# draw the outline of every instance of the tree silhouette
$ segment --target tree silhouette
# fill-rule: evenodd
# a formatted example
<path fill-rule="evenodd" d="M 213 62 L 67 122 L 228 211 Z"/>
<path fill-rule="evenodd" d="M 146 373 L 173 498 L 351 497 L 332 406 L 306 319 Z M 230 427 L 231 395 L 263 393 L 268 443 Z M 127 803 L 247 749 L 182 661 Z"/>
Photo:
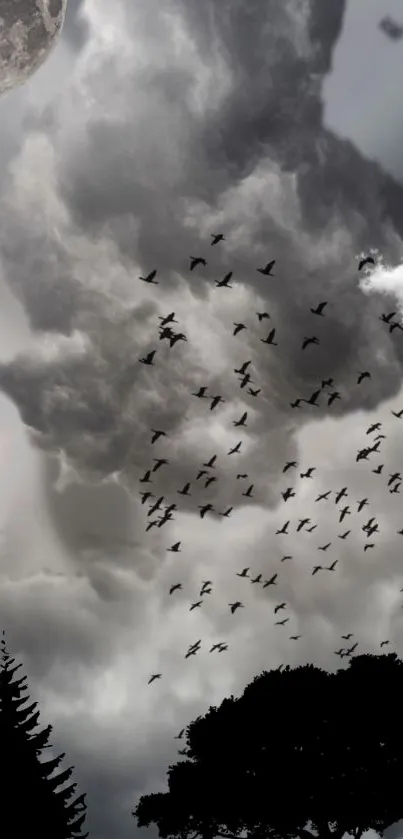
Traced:
<path fill-rule="evenodd" d="M 141 796 L 133 813 L 140 828 L 155 823 L 161 837 L 179 837 L 183 839 L 248 836 L 254 839 L 297 837 L 309 839 L 317 835 L 324 839 L 340 839 L 346 831 L 357 839 L 369 828 L 381 833 L 389 826 L 403 817 L 401 786 L 403 775 L 403 728 L 401 724 L 401 705 L 403 693 L 403 662 L 394 654 L 386 656 L 363 655 L 352 658 L 347 669 L 329 673 L 311 665 L 262 673 L 253 680 L 238 699 L 228 698 L 191 723 L 187 730 L 187 759 L 168 767 L 168 792 Z"/>
<path fill-rule="evenodd" d="M 84 800 L 85 794 L 68 803 L 78 784 L 74 783 L 63 789 L 57 789 L 69 779 L 72 773 L 71 767 L 50 778 L 65 755 L 44 762 L 39 760 L 40 753 L 51 745 L 46 745 L 52 729 L 50 725 L 37 733 L 31 733 L 38 723 L 39 713 L 36 701 L 23 709 L 28 697 L 21 694 L 27 690 L 24 684 L 26 677 L 12 681 L 14 674 L 22 665 L 13 666 L 15 661 L 8 654 L 4 637 L 2 641 L 2 660 L 0 672 L 0 735 L 2 770 L 2 781 L 1 788 L 3 807 L 3 820 L 9 812 L 10 822 L 13 826 L 13 835 L 24 837 L 36 835 L 44 839 L 86 839 L 89 834 L 80 834 L 80 829 L 86 817 Z"/>

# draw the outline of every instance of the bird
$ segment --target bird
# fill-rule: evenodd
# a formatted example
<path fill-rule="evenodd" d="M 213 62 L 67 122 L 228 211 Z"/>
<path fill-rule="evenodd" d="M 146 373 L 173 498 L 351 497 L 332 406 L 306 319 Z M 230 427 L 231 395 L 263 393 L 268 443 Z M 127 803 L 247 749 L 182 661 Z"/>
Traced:
<path fill-rule="evenodd" d="M 289 499 L 293 497 L 295 497 L 296 494 L 291 487 L 289 487 L 285 490 L 287 491 L 281 493 L 284 501 L 286 502 Z"/>
<path fill-rule="evenodd" d="M 240 601 L 236 601 L 236 602 L 228 604 L 230 607 L 232 615 L 233 614 L 234 614 L 237 609 L 243 607 L 243 605 Z"/>
<path fill-rule="evenodd" d="M 218 480 L 217 477 L 213 476 L 209 476 L 211 477 L 208 477 L 205 483 L 205 488 L 207 488 L 211 483 L 216 481 Z"/>
<path fill-rule="evenodd" d="M 251 579 L 251 583 L 253 584 L 262 582 L 261 581 L 262 575 L 260 572 L 255 578 Z"/>
<path fill-rule="evenodd" d="M 362 270 L 362 269 L 365 265 L 370 264 L 375 265 L 375 261 L 374 260 L 371 256 L 366 256 L 368 257 L 363 258 L 359 261 L 358 270 Z"/>
<path fill-rule="evenodd" d="M 240 449 L 242 442 L 243 441 L 239 441 L 236 446 L 229 450 L 228 455 L 230 455 L 236 453 L 240 453 Z"/>
<path fill-rule="evenodd" d="M 381 642 L 380 645 L 381 649 L 384 646 L 388 645 L 390 642 L 389 640 L 385 640 Z"/>
<path fill-rule="evenodd" d="M 170 587 L 169 594 L 172 595 L 172 594 L 175 590 L 179 590 L 182 589 L 182 584 L 180 583 L 176 583 L 178 584 L 175 584 Z"/>
<path fill-rule="evenodd" d="M 158 316 L 161 321 L 160 327 L 164 327 L 165 326 L 169 323 L 178 323 L 178 322 L 175 318 L 175 312 L 171 312 L 173 313 L 169 313 L 166 317 Z"/>
<path fill-rule="evenodd" d="M 286 619 L 276 621 L 275 624 L 276 625 L 284 625 L 291 619 L 289 618 L 284 618 Z"/>
<path fill-rule="evenodd" d="M 233 421 L 233 425 L 236 427 L 240 427 L 241 426 L 246 427 L 246 420 L 248 415 L 247 412 L 244 412 L 240 419 L 236 421 Z"/>
<path fill-rule="evenodd" d="M 154 681 L 160 678 L 161 678 L 162 674 L 160 673 L 156 673 L 158 674 L 153 674 L 148 681 L 148 684 L 150 684 Z"/>
<path fill-rule="evenodd" d="M 396 310 L 387 314 L 386 313 L 382 313 L 379 319 L 383 322 L 389 325 L 389 324 L 393 318 L 396 314 Z"/>
<path fill-rule="evenodd" d="M 353 633 L 349 633 L 345 635 L 340 636 L 345 640 L 348 640 L 353 637 Z"/>
<path fill-rule="evenodd" d="M 301 635 L 296 635 L 294 636 L 290 636 L 290 640 L 297 640 L 301 638 L 303 636 Z"/>
<path fill-rule="evenodd" d="M 189 490 L 190 486 L 190 483 L 186 483 L 182 489 L 177 491 L 178 494 L 190 496 Z"/>
<path fill-rule="evenodd" d="M 250 366 L 251 362 L 252 361 L 248 360 L 243 363 L 239 369 L 234 368 L 234 372 L 243 376 L 244 375 L 245 375 L 247 368 Z"/>
<path fill-rule="evenodd" d="M 371 471 L 376 474 L 381 474 L 384 467 L 384 464 L 379 464 L 376 468 Z"/>
<path fill-rule="evenodd" d="M 366 371 L 358 373 L 357 384 L 359 384 L 366 378 L 371 378 L 371 376 L 370 372 Z"/>
<path fill-rule="evenodd" d="M 142 499 L 141 502 L 144 505 L 149 498 L 153 498 L 155 496 L 150 492 L 140 492 L 140 495 Z"/>
<path fill-rule="evenodd" d="M 319 345 L 319 339 L 315 336 L 311 336 L 313 337 L 304 337 L 301 347 L 302 350 L 305 350 L 308 345 L 311 344 Z"/>
<path fill-rule="evenodd" d="M 336 560 L 332 561 L 334 562 L 329 566 L 326 566 L 326 570 L 333 571 L 335 570 L 335 567 L 338 562 L 337 558 Z"/>
<path fill-rule="evenodd" d="M 376 431 L 380 430 L 381 426 L 381 424 L 382 423 L 378 422 L 370 425 L 366 432 L 366 435 L 368 435 Z"/>
<path fill-rule="evenodd" d="M 235 336 L 241 331 L 247 328 L 245 324 L 241 323 L 233 322 L 233 324 L 235 328 L 233 332 L 233 336 Z"/>
<path fill-rule="evenodd" d="M 261 391 L 261 389 L 254 390 L 250 388 L 248 388 L 248 394 L 249 394 L 254 397 L 257 397 L 258 395 Z"/>
<path fill-rule="evenodd" d="M 289 469 L 294 467 L 295 469 L 298 465 L 299 464 L 295 461 L 291 461 L 286 463 L 282 471 L 283 471 L 283 473 L 287 472 Z"/>
<path fill-rule="evenodd" d="M 225 275 L 223 279 L 219 281 L 215 280 L 216 286 L 217 287 L 221 287 L 232 288 L 234 287 L 230 285 L 230 280 L 233 274 L 232 270 Z"/>
<path fill-rule="evenodd" d="M 304 526 L 310 522 L 310 519 L 308 518 L 304 518 L 306 519 L 301 519 L 300 518 L 299 523 L 296 529 L 296 532 L 299 532 Z"/>
<path fill-rule="evenodd" d="M 274 276 L 271 272 L 271 270 L 275 264 L 276 260 L 272 260 L 271 262 L 267 263 L 267 264 L 264 268 L 260 268 L 256 269 L 257 271 L 258 272 L 265 276 Z"/>
<path fill-rule="evenodd" d="M 311 313 L 321 316 L 323 316 L 323 311 L 327 304 L 327 300 L 323 302 L 319 303 L 316 308 L 310 308 Z"/>
<path fill-rule="evenodd" d="M 324 570 L 322 565 L 317 565 L 313 567 L 312 576 L 316 574 L 319 570 Z"/>
<path fill-rule="evenodd" d="M 149 352 L 146 356 L 139 358 L 140 362 L 146 365 L 154 365 L 154 359 L 156 352 L 154 349 L 153 351 Z"/>
<path fill-rule="evenodd" d="M 139 479 L 139 482 L 143 483 L 152 482 L 150 478 L 151 471 L 149 470 L 147 470 L 142 478 Z"/>
<path fill-rule="evenodd" d="M 304 399 L 299 400 L 303 401 L 308 404 L 317 406 L 318 408 L 317 401 L 317 400 L 321 392 L 321 390 L 316 390 L 311 396 L 308 400 Z"/>
<path fill-rule="evenodd" d="M 233 509 L 233 507 L 229 507 L 225 512 L 220 513 L 221 516 L 225 517 L 229 517 Z"/>
<path fill-rule="evenodd" d="M 240 388 L 243 389 L 244 389 L 246 385 L 250 383 L 254 383 L 249 373 L 245 373 L 241 379 Z"/>
<path fill-rule="evenodd" d="M 259 321 L 260 322 L 264 319 L 268 319 L 270 318 L 270 314 L 266 312 L 258 312 L 256 313 Z"/>
<path fill-rule="evenodd" d="M 212 410 L 221 402 L 225 402 L 225 400 L 219 395 L 212 397 L 212 401 L 211 403 L 210 410 Z"/>
<path fill-rule="evenodd" d="M 349 534 L 350 534 L 351 530 L 347 530 L 342 534 L 338 534 L 338 538 L 342 539 L 346 539 Z"/>
<path fill-rule="evenodd" d="M 299 398 L 298 397 L 295 401 L 290 403 L 290 407 L 295 408 L 300 407 L 301 400 L 302 401 L 306 401 Z"/>
<path fill-rule="evenodd" d="M 325 551 L 331 546 L 331 542 L 328 543 L 322 546 L 319 546 L 318 549 L 319 550 Z"/>
<path fill-rule="evenodd" d="M 364 547 L 364 552 L 368 549 L 374 548 L 375 547 L 374 543 L 370 543 L 370 544 L 367 543 Z"/>
<path fill-rule="evenodd" d="M 190 266 L 190 271 L 194 271 L 192 270 L 199 264 L 206 266 L 207 264 L 206 260 L 203 258 L 190 256 L 191 263 Z"/>
<path fill-rule="evenodd" d="M 192 395 L 198 398 L 207 398 L 207 392 L 206 394 L 207 388 L 207 386 L 203 386 L 199 388 L 198 392 L 195 392 L 190 395 Z"/>
<path fill-rule="evenodd" d="M 179 541 L 175 543 L 170 547 L 166 550 L 172 552 L 178 553 L 176 552 L 181 552 L 180 549 L 181 542 Z"/>
<path fill-rule="evenodd" d="M 336 506 L 343 497 L 347 497 L 347 487 L 343 487 L 336 495 L 335 502 Z"/>
<path fill-rule="evenodd" d="M 287 529 L 290 523 L 289 519 L 283 526 L 282 528 L 276 531 L 276 535 L 285 534 L 287 534 Z"/>
<path fill-rule="evenodd" d="M 170 338 L 170 345 L 171 349 L 178 341 L 187 341 L 187 337 L 182 333 L 174 333 Z"/>
<path fill-rule="evenodd" d="M 273 328 L 269 333 L 266 339 L 260 339 L 261 342 L 270 345 L 278 346 L 278 345 L 274 340 L 276 330 Z"/>
<path fill-rule="evenodd" d="M 246 473 L 241 473 L 243 474 L 237 474 L 236 479 L 237 477 L 237 480 L 241 479 L 245 479 L 249 477 L 248 476 Z"/>
<path fill-rule="evenodd" d="M 252 490 L 254 486 L 253 484 L 251 485 L 250 485 L 246 491 L 242 493 L 243 496 L 248 497 L 253 497 L 252 494 Z"/>
<path fill-rule="evenodd" d="M 217 458 L 217 454 L 214 454 L 208 462 L 202 464 L 204 466 L 208 468 L 212 468 L 215 466 L 215 462 Z"/>
<path fill-rule="evenodd" d="M 156 269 L 152 271 L 151 270 L 150 274 L 145 277 L 139 277 L 139 279 L 150 284 L 158 284 L 158 281 L 155 281 L 154 279 L 157 273 Z"/>
<path fill-rule="evenodd" d="M 314 500 L 317 502 L 323 500 L 328 500 L 328 498 L 331 493 L 331 491 L 327 491 L 327 492 L 321 494 Z"/>
<path fill-rule="evenodd" d="M 161 505 L 164 498 L 164 496 L 160 496 L 157 500 L 149 509 L 147 515 L 148 517 L 152 515 L 155 512 L 160 511 Z"/>
<path fill-rule="evenodd" d="M 151 443 L 154 444 L 158 438 L 162 436 L 166 436 L 166 432 L 161 430 L 157 430 L 151 429 L 153 436 L 151 440 Z"/>
<path fill-rule="evenodd" d="M 311 533 L 315 529 L 316 529 L 318 525 L 316 524 L 313 525 L 308 528 L 307 527 L 307 532 Z"/>
<path fill-rule="evenodd" d="M 217 244 L 220 241 L 226 240 L 223 234 L 221 233 L 217 233 L 219 234 L 211 234 L 213 241 L 209 244 L 213 245 Z"/>
<path fill-rule="evenodd" d="M 196 608 L 201 606 L 203 602 L 202 600 L 196 602 L 191 604 L 189 611 L 191 611 L 195 609 Z"/>
<path fill-rule="evenodd" d="M 327 405 L 329 406 L 336 400 L 340 400 L 341 398 L 340 392 L 334 391 L 329 396 Z"/>
<path fill-rule="evenodd" d="M 174 739 L 182 739 L 183 735 L 185 731 L 185 729 L 184 727 Z"/>
<path fill-rule="evenodd" d="M 364 506 L 368 505 L 368 499 L 366 498 L 363 499 L 357 502 L 358 505 L 357 512 L 361 512 L 361 511 L 364 507 Z"/>
<path fill-rule="evenodd" d="M 276 573 L 268 580 L 264 581 L 263 588 L 265 588 L 271 585 L 277 585 L 276 580 L 278 576 L 278 574 Z"/>
<path fill-rule="evenodd" d="M 279 604 L 274 608 L 274 612 L 276 615 L 278 611 L 282 610 L 287 607 L 285 606 L 288 605 L 284 602 L 283 602 Z"/>
<path fill-rule="evenodd" d="M 307 471 L 304 473 L 300 473 L 300 477 L 303 478 L 311 478 L 313 477 L 313 473 L 316 469 L 316 467 L 309 467 Z"/>
<path fill-rule="evenodd" d="M 198 473 L 196 479 L 197 480 L 199 480 L 203 475 L 207 475 L 209 473 L 204 469 L 200 469 Z"/>
<path fill-rule="evenodd" d="M 400 482 L 391 487 L 389 491 L 392 494 L 400 494 L 400 490 L 401 482 Z"/>
<path fill-rule="evenodd" d="M 339 520 L 340 524 L 342 522 L 346 515 L 350 515 L 351 513 L 351 512 L 348 506 L 346 506 L 341 510 Z"/>
<path fill-rule="evenodd" d="M 164 458 L 153 458 L 155 462 L 155 465 L 152 470 L 154 473 L 164 465 L 168 464 L 168 460 Z"/>
<path fill-rule="evenodd" d="M 293 559 L 292 555 L 285 555 L 281 558 L 281 562 L 283 562 L 287 560 L 291 560 Z"/>
<path fill-rule="evenodd" d="M 214 509 L 212 504 L 206 504 L 204 505 L 198 505 L 198 506 L 200 510 L 200 517 L 203 519 L 207 512 L 208 512 Z"/>
<path fill-rule="evenodd" d="M 321 389 L 323 389 L 326 387 L 332 387 L 334 386 L 334 382 L 333 378 L 330 378 L 326 380 L 322 380 L 321 385 Z"/>
<path fill-rule="evenodd" d="M 394 472 L 396 473 L 391 473 L 388 482 L 388 487 L 392 485 L 392 483 L 393 483 L 398 480 L 401 480 L 401 474 L 398 472 Z"/>
<path fill-rule="evenodd" d="M 401 411 L 396 412 L 392 410 L 391 413 L 397 418 L 401 419 L 403 416 L 403 409 L 399 410 Z"/>
<path fill-rule="evenodd" d="M 245 567 L 242 572 L 238 573 L 237 571 L 237 576 L 242 577 L 246 577 L 248 576 L 248 572 L 250 569 L 249 567 Z"/>

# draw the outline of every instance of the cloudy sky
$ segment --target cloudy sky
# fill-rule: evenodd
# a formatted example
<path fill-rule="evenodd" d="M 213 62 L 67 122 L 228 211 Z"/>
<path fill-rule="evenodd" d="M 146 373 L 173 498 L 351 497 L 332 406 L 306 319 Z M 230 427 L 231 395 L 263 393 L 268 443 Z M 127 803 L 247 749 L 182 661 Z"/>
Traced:
<path fill-rule="evenodd" d="M 400 323 L 402 307 L 403 215 L 402 111 L 393 82 L 403 63 L 403 42 L 391 42 L 377 27 L 382 13 L 398 17 L 399 0 L 335 0 L 331 5 L 319 0 L 234 0 L 171 0 L 163 9 L 157 0 L 70 0 L 62 38 L 50 58 L 28 83 L 0 98 L 0 503 L 2 552 L 0 610 L 11 653 L 22 661 L 45 722 L 53 723 L 55 752 L 64 751 L 88 800 L 87 826 L 93 839 L 127 839 L 137 831 L 130 811 L 141 794 L 164 788 L 166 770 L 177 758 L 177 731 L 229 693 L 238 693 L 261 669 L 310 661 L 328 669 L 347 665 L 333 654 L 351 631 L 358 652 L 403 651 L 401 494 L 390 492 L 389 475 L 403 469 L 401 447 L 403 396 L 403 333 L 379 320 L 384 311 Z M 138 494 L 147 490 L 177 507 L 170 522 L 146 531 L 149 507 Z M 173 313 L 187 339 L 172 347 L 159 337 L 159 318 Z M 235 576 L 246 566 L 265 581 L 278 572 L 277 585 L 265 587 Z M 318 406 L 290 406 L 298 397 L 308 399 L 327 377 L 335 381 L 319 393 Z M 384 269 L 358 271 L 358 256 L 371 250 Z M 253 397 L 233 370 L 249 360 Z M 200 386 L 226 400 L 211 411 L 211 400 L 191 396 Z M 356 452 L 373 442 L 381 432 L 379 451 L 356 463 Z M 144 486 L 138 482 L 156 458 L 168 459 Z M 197 472 L 216 453 L 210 486 Z M 275 625 L 274 607 L 285 600 L 287 624 Z M 369 538 L 361 527 L 373 516 L 379 528 Z M 143 366 L 138 359 L 156 349 L 155 365 Z M 272 278 L 256 270 L 275 259 Z M 200 652 L 185 660 L 188 647 L 200 639 Z M 212 580 L 211 594 L 198 596 L 203 580 Z M 190 254 L 207 260 L 190 272 Z M 215 286 L 231 270 L 231 289 Z M 155 268 L 158 285 L 140 282 Z M 197 506 L 208 503 L 214 507 L 202 520 Z M 275 346 L 260 343 L 275 327 Z M 223 653 L 208 650 L 220 640 L 229 646 Z M 167 432 L 151 446 L 152 428 Z M 322 318 L 309 311 L 327 300 Z M 345 486 L 349 495 L 336 505 L 336 493 Z M 295 530 L 303 517 L 316 529 Z M 228 604 L 240 600 L 244 606 L 232 615 Z M 247 411 L 247 428 L 232 425 Z M 336 561 L 334 572 L 312 569 Z M 285 502 L 281 494 L 290 486 L 296 495 Z M 176 494 L 189 481 L 190 498 Z M 248 327 L 233 337 L 234 321 Z M 302 351 L 304 337 L 320 339 Z M 380 432 L 365 433 L 371 424 L 380 422 Z M 226 237 L 212 248 L 213 232 Z M 289 519 L 288 535 L 275 535 Z M 227 454 L 242 439 L 240 454 Z M 180 540 L 180 553 L 166 550 Z M 287 460 L 299 464 L 282 473 Z M 311 479 L 299 475 L 315 466 Z M 253 483 L 252 498 L 241 494 Z M 259 323 L 256 311 L 271 315 Z M 234 508 L 228 519 L 216 514 Z M 332 391 L 341 397 L 327 405 Z M 359 513 L 358 500 L 369 500 Z"/>

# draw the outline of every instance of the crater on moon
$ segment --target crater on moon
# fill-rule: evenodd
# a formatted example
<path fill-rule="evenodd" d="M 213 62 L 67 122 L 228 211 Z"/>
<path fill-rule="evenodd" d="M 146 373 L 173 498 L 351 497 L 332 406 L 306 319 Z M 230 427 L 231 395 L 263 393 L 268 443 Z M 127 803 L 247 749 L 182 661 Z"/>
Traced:
<path fill-rule="evenodd" d="M 24 83 L 46 60 L 56 43 L 64 22 L 67 0 L 0 0 L 0 94 Z"/>

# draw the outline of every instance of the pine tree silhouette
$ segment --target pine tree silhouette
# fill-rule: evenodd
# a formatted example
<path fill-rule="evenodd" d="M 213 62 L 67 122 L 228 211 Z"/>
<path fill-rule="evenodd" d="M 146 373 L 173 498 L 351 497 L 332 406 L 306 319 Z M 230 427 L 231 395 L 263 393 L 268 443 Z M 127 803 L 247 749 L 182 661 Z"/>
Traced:
<path fill-rule="evenodd" d="M 346 832 L 358 839 L 369 828 L 380 834 L 388 827 L 403 818 L 401 779 L 403 775 L 403 730 L 401 724 L 401 706 L 403 691 L 403 662 L 394 654 L 386 656 L 358 655 L 351 659 L 348 668 L 329 673 L 311 665 L 264 672 L 250 683 L 239 698 L 229 697 L 187 727 L 187 758 L 169 767 L 168 791 L 142 796 L 133 812 L 139 827 L 157 826 L 160 837 L 180 839 L 210 838 L 237 839 L 246 832 L 247 839 L 341 839 Z"/>
<path fill-rule="evenodd" d="M 1 800 L 3 821 L 8 815 L 13 835 L 21 837 L 33 835 L 41 836 L 41 839 L 85 839 L 89 836 L 79 832 L 86 817 L 85 793 L 69 803 L 77 784 L 70 784 L 67 788 L 59 789 L 72 775 L 72 767 L 50 778 L 66 754 L 44 762 L 39 760 L 42 750 L 51 747 L 48 741 L 52 728 L 51 724 L 37 733 L 31 733 L 38 723 L 39 713 L 36 701 L 23 709 L 28 698 L 21 695 L 28 689 L 24 684 L 26 677 L 12 681 L 14 674 L 22 665 L 13 666 L 14 662 L 7 651 L 3 630 L 0 673 L 0 752 L 2 764 Z"/>

